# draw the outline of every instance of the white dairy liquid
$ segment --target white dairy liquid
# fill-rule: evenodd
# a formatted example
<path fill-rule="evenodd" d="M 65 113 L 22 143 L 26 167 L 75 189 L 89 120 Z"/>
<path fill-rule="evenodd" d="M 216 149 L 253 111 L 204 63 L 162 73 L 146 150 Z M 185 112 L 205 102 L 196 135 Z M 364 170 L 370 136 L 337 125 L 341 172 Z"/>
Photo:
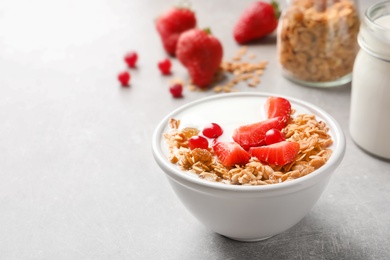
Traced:
<path fill-rule="evenodd" d="M 242 125 L 254 123 L 262 121 L 266 119 L 265 115 L 264 106 L 266 100 L 262 98 L 258 98 L 256 99 L 246 99 L 233 101 L 223 100 L 216 100 L 211 103 L 205 103 L 200 106 L 194 107 L 194 111 L 187 111 L 179 118 L 181 121 L 180 128 L 182 129 L 186 127 L 193 127 L 202 130 L 205 125 L 211 123 L 217 123 L 223 128 L 223 134 L 218 139 L 222 141 L 233 141 L 232 136 L 234 129 Z"/>
<path fill-rule="evenodd" d="M 362 48 L 356 58 L 353 72 L 352 85 L 350 131 L 352 137 L 357 144 L 365 150 L 375 155 L 385 158 L 390 159 L 390 61 L 382 60 L 374 56 Z M 387 43 L 384 35 L 373 35 L 365 31 L 361 31 L 364 35 L 364 42 L 369 45 L 370 50 L 376 50 L 382 53 L 382 47 L 386 47 L 388 53 L 390 50 L 390 38 Z M 389 29 L 390 36 L 390 14 L 375 20 L 375 23 Z"/>
<path fill-rule="evenodd" d="M 381 17 L 380 17 L 377 19 L 375 21 L 376 24 L 387 28 L 388 29 L 390 29 L 390 15 L 386 15 Z"/>

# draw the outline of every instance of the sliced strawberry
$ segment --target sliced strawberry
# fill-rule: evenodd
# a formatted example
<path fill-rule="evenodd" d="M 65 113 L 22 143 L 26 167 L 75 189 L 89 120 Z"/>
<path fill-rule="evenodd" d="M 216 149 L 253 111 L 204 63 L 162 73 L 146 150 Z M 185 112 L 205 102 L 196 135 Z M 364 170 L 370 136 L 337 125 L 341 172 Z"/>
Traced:
<path fill-rule="evenodd" d="M 285 126 L 285 122 L 283 117 L 275 117 L 256 123 L 242 126 L 234 130 L 233 135 L 233 140 L 246 150 L 247 150 L 251 147 L 259 146 L 265 144 L 265 137 L 268 130 L 272 129 L 276 129 L 281 130 Z"/>
<path fill-rule="evenodd" d="M 266 146 L 256 147 L 252 147 L 250 150 L 251 155 L 259 159 L 259 161 L 264 162 L 270 165 L 275 165 L 282 166 L 289 163 L 293 161 L 297 155 L 300 149 L 300 145 L 295 142 L 284 141 L 276 143 Z"/>
<path fill-rule="evenodd" d="M 286 99 L 281 97 L 269 97 L 266 102 L 265 105 L 265 111 L 268 118 L 281 117 L 279 116 L 284 117 L 286 123 L 290 118 L 291 110 L 291 106 L 290 102 Z"/>
<path fill-rule="evenodd" d="M 236 165 L 242 165 L 248 163 L 251 157 L 249 153 L 243 149 L 240 145 L 234 142 L 219 142 L 217 141 L 213 143 L 212 147 L 220 162 L 226 167 L 230 167 Z"/>

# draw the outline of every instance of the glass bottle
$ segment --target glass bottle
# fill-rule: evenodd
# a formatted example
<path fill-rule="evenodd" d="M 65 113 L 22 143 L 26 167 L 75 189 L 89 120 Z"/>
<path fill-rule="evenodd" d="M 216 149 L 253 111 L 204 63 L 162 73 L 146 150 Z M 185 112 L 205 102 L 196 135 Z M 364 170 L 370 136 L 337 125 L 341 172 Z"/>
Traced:
<path fill-rule="evenodd" d="M 363 19 L 358 37 L 358 41 L 361 48 L 357 56 L 353 70 L 352 85 L 350 120 L 349 128 L 351 136 L 355 143 L 368 152 L 379 157 L 390 159 L 390 138 L 389 134 L 390 128 L 390 1 L 375 4 L 368 8 Z"/>
<path fill-rule="evenodd" d="M 359 18 L 358 9 L 354 0 L 292 0 L 289 1 L 280 18 L 277 33 L 277 44 L 278 60 L 284 76 L 289 79 L 302 85 L 322 87 L 329 87 L 342 85 L 351 81 L 351 74 L 355 58 L 359 48 L 357 41 L 357 37 L 360 23 Z"/>

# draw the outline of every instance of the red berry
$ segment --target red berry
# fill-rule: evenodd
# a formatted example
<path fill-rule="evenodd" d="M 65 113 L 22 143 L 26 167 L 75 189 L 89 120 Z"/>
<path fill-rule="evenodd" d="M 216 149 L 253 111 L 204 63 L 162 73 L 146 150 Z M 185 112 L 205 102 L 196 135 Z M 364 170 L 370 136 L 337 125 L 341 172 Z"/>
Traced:
<path fill-rule="evenodd" d="M 124 58 L 125 61 L 129 67 L 134 68 L 136 64 L 138 57 L 137 53 L 132 51 L 132 52 L 127 53 Z"/>
<path fill-rule="evenodd" d="M 223 134 L 223 130 L 222 129 L 218 124 L 214 123 L 210 123 L 205 126 L 202 132 L 204 136 L 205 136 L 209 138 L 216 138 L 222 135 Z"/>
<path fill-rule="evenodd" d="M 267 131 L 265 137 L 265 141 L 266 145 L 268 145 L 276 143 L 283 141 L 285 141 L 285 138 L 282 132 L 278 129 L 271 129 Z"/>
<path fill-rule="evenodd" d="M 246 43 L 253 40 L 262 38 L 271 33 L 277 28 L 279 15 L 280 11 L 278 5 L 275 0 L 270 3 L 263 1 L 256 1 L 249 5 L 243 12 L 239 18 L 233 29 L 233 35 L 237 43 L 242 44 Z"/>
<path fill-rule="evenodd" d="M 182 33 L 187 30 L 194 28 L 196 25 L 196 20 L 195 13 L 191 10 L 182 6 L 172 8 L 163 13 L 157 18 L 156 23 L 156 27 L 161 39 L 166 52 L 172 56 L 174 56 L 176 51 L 176 46 L 179 38 Z"/>
<path fill-rule="evenodd" d="M 177 44 L 176 55 L 178 59 L 186 68 L 190 76 L 192 83 L 200 88 L 207 88 L 208 85 L 212 83 L 213 79 L 221 64 L 223 56 L 223 47 L 219 39 L 212 35 L 209 29 L 202 30 L 195 28 L 182 33 Z"/>
<path fill-rule="evenodd" d="M 171 61 L 169 59 L 165 59 L 161 61 L 158 64 L 158 66 L 162 74 L 166 75 L 170 74 L 171 65 Z"/>
<path fill-rule="evenodd" d="M 169 90 L 172 95 L 174 98 L 178 98 L 182 97 L 182 94 L 183 88 L 181 84 L 178 83 L 171 86 Z"/>
<path fill-rule="evenodd" d="M 118 74 L 118 79 L 122 85 L 123 86 L 128 86 L 129 82 L 131 77 L 129 72 L 125 71 L 122 72 Z"/>
<path fill-rule="evenodd" d="M 196 148 L 207 149 L 208 147 L 208 141 L 205 137 L 201 136 L 192 136 L 188 141 L 189 148 L 192 150 Z"/>

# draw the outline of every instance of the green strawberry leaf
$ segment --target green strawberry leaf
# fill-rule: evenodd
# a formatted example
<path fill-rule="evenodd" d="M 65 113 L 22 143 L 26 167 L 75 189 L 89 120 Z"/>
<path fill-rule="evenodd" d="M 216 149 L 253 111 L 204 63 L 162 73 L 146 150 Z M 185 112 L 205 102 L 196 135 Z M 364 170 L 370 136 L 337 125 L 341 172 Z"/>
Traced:
<path fill-rule="evenodd" d="M 274 10 L 276 18 L 278 19 L 280 17 L 281 13 L 281 11 L 280 11 L 278 2 L 274 0 L 271 0 L 271 4 Z"/>

